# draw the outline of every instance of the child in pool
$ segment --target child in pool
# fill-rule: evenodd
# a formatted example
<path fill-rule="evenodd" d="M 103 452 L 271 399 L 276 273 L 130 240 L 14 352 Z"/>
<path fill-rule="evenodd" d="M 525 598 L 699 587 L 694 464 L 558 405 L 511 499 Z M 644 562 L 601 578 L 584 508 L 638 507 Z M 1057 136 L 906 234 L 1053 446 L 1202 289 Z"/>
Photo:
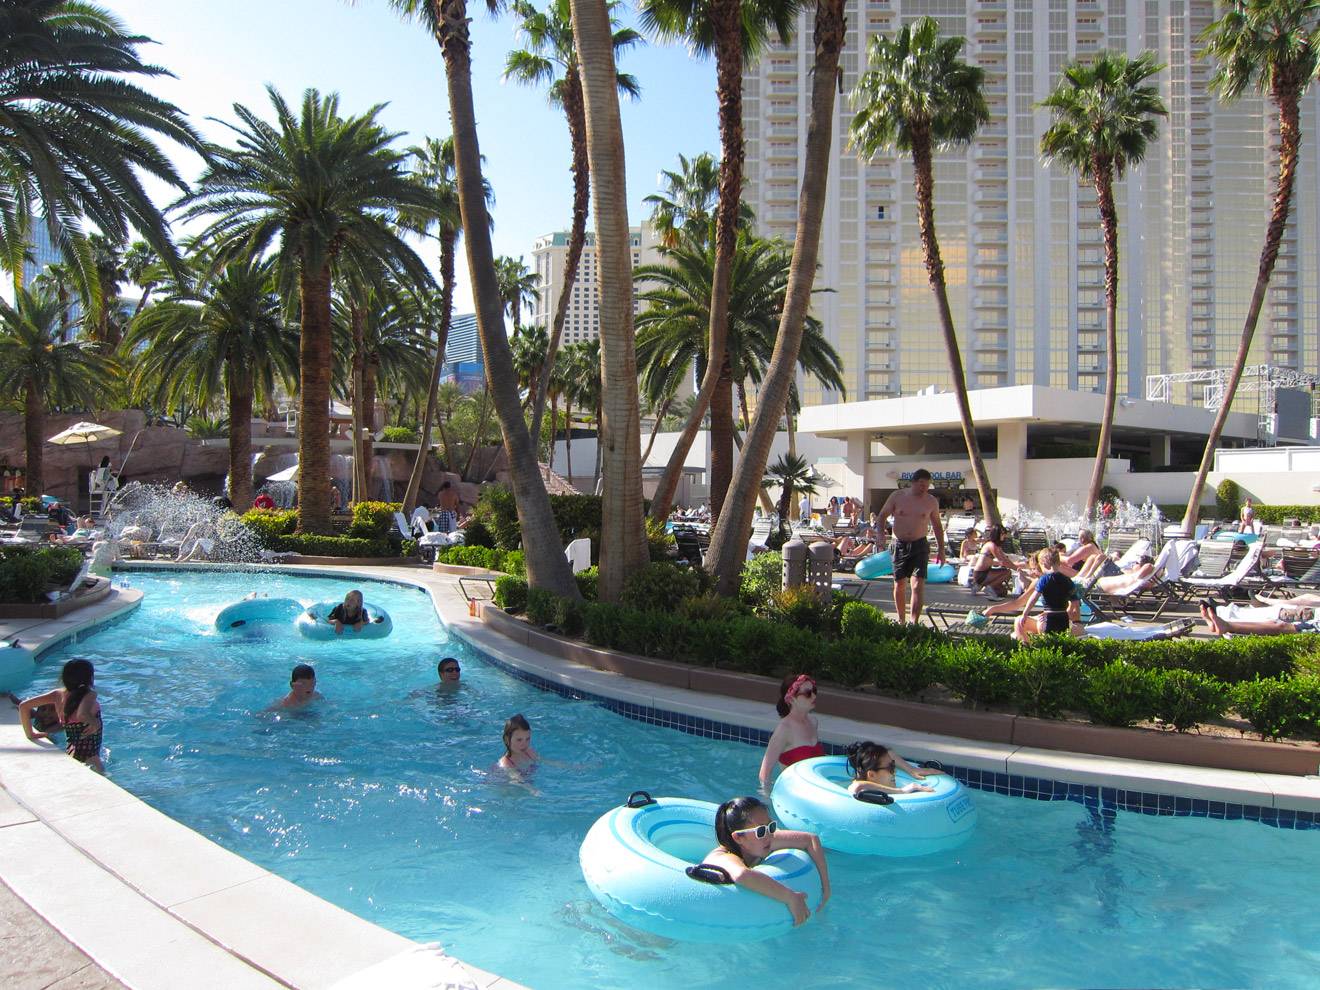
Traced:
<path fill-rule="evenodd" d="M 345 626 L 351 627 L 355 632 L 359 632 L 370 620 L 369 614 L 363 606 L 363 596 L 359 590 L 353 590 L 346 594 L 343 602 L 335 606 L 331 610 L 327 617 L 327 621 L 331 622 L 335 628 L 336 635 L 342 635 Z"/>
<path fill-rule="evenodd" d="M 825 755 L 823 745 L 819 742 L 817 722 L 810 716 L 816 705 L 817 690 L 815 681 L 807 675 L 789 675 L 781 682 L 779 699 L 775 704 L 781 720 L 768 742 L 759 773 L 762 788 L 769 788 L 776 762 L 787 766 L 804 759 Z"/>
<path fill-rule="evenodd" d="M 305 664 L 299 664 L 292 669 L 289 694 L 271 706 L 270 710 L 300 708 L 314 701 L 323 699 L 316 689 L 316 678 L 314 668 Z"/>
<path fill-rule="evenodd" d="M 793 890 L 771 877 L 753 869 L 774 850 L 789 848 L 802 849 L 810 855 L 818 870 L 822 886 L 821 908 L 830 897 L 830 884 L 824 851 L 818 837 L 813 833 L 779 829 L 763 803 L 754 797 L 742 797 L 723 803 L 716 812 L 715 831 L 719 846 L 705 857 L 704 862 L 724 869 L 735 884 L 784 903 L 792 914 L 795 928 L 810 918 L 805 894 Z"/>
<path fill-rule="evenodd" d="M 924 784 L 914 783 L 899 787 L 895 777 L 895 769 L 900 768 L 913 777 L 921 779 L 931 773 L 937 772 L 914 767 L 880 744 L 867 741 L 851 743 L 845 750 L 854 780 L 848 786 L 849 793 L 855 795 L 863 791 L 879 791 L 887 793 L 909 793 L 934 791 L 933 787 Z"/>
<path fill-rule="evenodd" d="M 530 744 L 531 731 L 529 724 L 523 715 L 519 713 L 509 718 L 506 722 L 503 733 L 505 752 L 497 764 L 503 769 L 516 770 L 535 764 L 542 757 Z"/>
<path fill-rule="evenodd" d="M 61 676 L 64 687 L 20 702 L 19 719 L 28 740 L 35 741 L 49 738 L 49 733 L 33 731 L 31 714 L 34 709 L 47 704 L 54 704 L 59 713 L 66 738 L 66 749 L 69 755 L 100 773 L 105 772 L 100 756 L 103 729 L 98 698 L 92 687 L 94 676 L 94 665 L 86 659 L 72 659 L 64 665 Z"/>

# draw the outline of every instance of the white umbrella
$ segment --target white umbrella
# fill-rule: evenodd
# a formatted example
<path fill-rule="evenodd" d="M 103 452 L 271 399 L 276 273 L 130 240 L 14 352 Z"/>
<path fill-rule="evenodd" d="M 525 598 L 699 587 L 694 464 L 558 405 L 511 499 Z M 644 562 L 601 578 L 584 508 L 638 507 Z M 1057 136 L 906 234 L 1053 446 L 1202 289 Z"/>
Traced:
<path fill-rule="evenodd" d="M 267 477 L 266 481 L 289 482 L 296 482 L 298 478 L 299 468 L 296 464 L 291 467 L 282 470 Z"/>
<path fill-rule="evenodd" d="M 47 442 L 60 445 L 88 444 L 121 435 L 121 431 L 107 426 L 84 421 L 77 423 L 54 436 L 49 438 Z"/>

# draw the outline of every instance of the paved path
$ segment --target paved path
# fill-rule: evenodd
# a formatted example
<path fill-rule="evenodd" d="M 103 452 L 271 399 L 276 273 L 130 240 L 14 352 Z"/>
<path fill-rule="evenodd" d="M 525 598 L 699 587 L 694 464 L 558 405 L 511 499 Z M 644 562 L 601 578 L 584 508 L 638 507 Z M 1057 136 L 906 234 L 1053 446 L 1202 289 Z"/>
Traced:
<path fill-rule="evenodd" d="M 126 986 L 112 977 L 41 918 L 6 885 L 0 882 L 0 955 L 6 962 L 0 981 L 7 990 L 122 990 Z"/>

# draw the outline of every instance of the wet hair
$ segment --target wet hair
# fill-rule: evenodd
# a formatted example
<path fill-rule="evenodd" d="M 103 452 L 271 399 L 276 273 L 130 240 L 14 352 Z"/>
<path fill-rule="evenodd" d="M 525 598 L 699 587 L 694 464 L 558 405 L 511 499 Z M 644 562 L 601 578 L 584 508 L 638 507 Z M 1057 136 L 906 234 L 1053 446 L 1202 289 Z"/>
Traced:
<path fill-rule="evenodd" d="M 888 747 L 869 741 L 853 742 L 845 748 L 849 769 L 854 779 L 865 780 L 869 772 L 878 771 L 882 769 L 890 752 Z"/>
<path fill-rule="evenodd" d="M 1001 526 L 995 525 L 988 525 L 983 534 L 984 540 L 995 543 L 997 545 L 1003 542 L 1003 531 Z"/>
<path fill-rule="evenodd" d="M 75 658 L 66 662 L 61 673 L 61 680 L 67 692 L 62 720 L 68 722 L 77 710 L 91 688 L 94 680 L 94 667 L 91 661 L 81 658 Z"/>
<path fill-rule="evenodd" d="M 315 679 L 315 672 L 312 666 L 305 664 L 299 664 L 293 668 L 291 679 L 291 683 L 300 680 L 311 679 Z"/>
<path fill-rule="evenodd" d="M 776 710 L 781 718 L 787 716 L 791 710 L 791 704 L 784 698 L 800 676 L 805 676 L 798 674 L 789 674 L 781 682 L 776 703 Z M 805 675 L 814 685 L 815 681 L 809 675 Z"/>
<path fill-rule="evenodd" d="M 442 658 L 437 667 L 438 673 L 443 673 L 443 670 L 446 664 L 451 663 L 455 664 L 456 666 L 460 666 L 457 658 L 450 656 Z"/>
<path fill-rule="evenodd" d="M 932 475 L 930 471 L 924 468 L 919 468 L 911 474 L 911 481 L 914 483 L 921 480 L 932 480 Z"/>
<path fill-rule="evenodd" d="M 1078 540 L 1080 545 L 1098 545 L 1094 532 L 1088 529 L 1081 529 L 1078 535 Z"/>
<path fill-rule="evenodd" d="M 1039 567 L 1042 572 L 1051 570 L 1059 564 L 1060 560 L 1060 556 L 1058 551 L 1052 547 L 1047 547 L 1039 552 L 1038 557 Z"/>
<path fill-rule="evenodd" d="M 714 825 L 717 841 L 722 848 L 745 861 L 742 850 L 734 838 L 732 833 L 747 827 L 750 818 L 758 811 L 768 811 L 762 801 L 753 796 L 744 796 L 724 802 L 717 810 Z"/>
<path fill-rule="evenodd" d="M 512 757 L 512 752 L 510 746 L 511 737 L 515 731 L 525 731 L 530 732 L 531 728 L 525 717 L 520 713 L 514 715 L 507 720 L 503 732 L 503 739 L 506 757 Z"/>

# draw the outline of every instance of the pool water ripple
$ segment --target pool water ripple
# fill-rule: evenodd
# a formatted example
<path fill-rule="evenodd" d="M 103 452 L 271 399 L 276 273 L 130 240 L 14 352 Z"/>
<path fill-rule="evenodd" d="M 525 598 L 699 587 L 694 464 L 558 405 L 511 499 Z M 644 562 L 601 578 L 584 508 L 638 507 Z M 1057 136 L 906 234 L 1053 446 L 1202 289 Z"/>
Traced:
<path fill-rule="evenodd" d="M 769 943 L 712 949 L 670 942 L 626 928 L 597 906 L 580 877 L 577 846 L 594 819 L 636 789 L 714 801 L 755 790 L 760 751 L 628 720 L 591 703 L 544 693 L 491 667 L 445 634 L 424 594 L 395 586 L 374 587 L 367 596 L 390 609 L 396 631 L 388 639 L 350 644 L 218 635 L 210 624 L 219 609 L 253 589 L 310 602 L 343 597 L 347 581 L 245 574 L 134 575 L 147 597 L 138 613 L 45 661 L 33 683 L 43 690 L 67 655 L 87 656 L 97 662 L 111 777 L 144 800 L 227 848 L 337 904 L 412 939 L 442 942 L 455 956 L 540 990 L 630 986 L 679 990 L 695 987 L 871 987 L 1187 986 L 1312 987 L 1320 962 L 1320 832 L 1269 828 L 1253 822 L 1098 813 L 1071 801 L 1039 802 L 973 790 L 981 825 L 970 843 L 945 855 L 903 860 L 830 855 L 834 897 L 808 925 Z M 532 722 L 534 747 L 564 765 L 541 765 L 521 787 L 495 768 L 504 718 L 520 710 Z M 325 701 L 303 712 L 268 712 L 299 661 L 314 664 Z M 436 696 L 436 663 L 445 654 L 461 658 L 464 688 L 455 696 Z"/>

